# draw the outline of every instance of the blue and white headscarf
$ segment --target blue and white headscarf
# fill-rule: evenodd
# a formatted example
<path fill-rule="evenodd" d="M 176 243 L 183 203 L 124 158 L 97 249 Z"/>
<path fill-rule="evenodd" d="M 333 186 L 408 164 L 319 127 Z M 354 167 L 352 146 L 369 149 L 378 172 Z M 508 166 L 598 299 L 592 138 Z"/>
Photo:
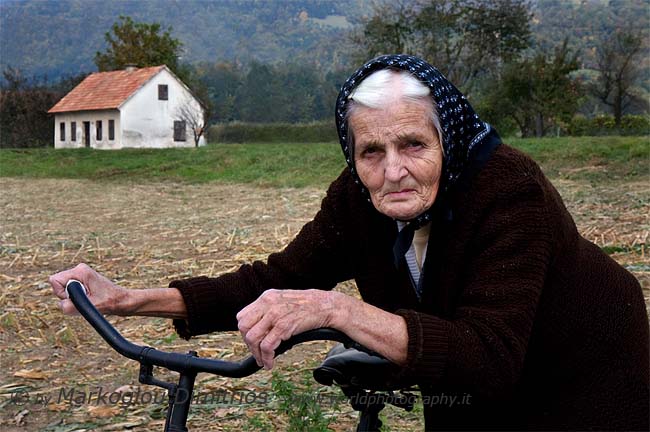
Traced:
<path fill-rule="evenodd" d="M 410 55 L 384 55 L 371 60 L 354 72 L 342 87 L 337 99 L 335 116 L 340 143 L 350 170 L 366 196 L 367 192 L 360 181 L 354 166 L 354 156 L 350 140 L 346 114 L 350 100 L 349 96 L 357 85 L 374 72 L 383 69 L 391 69 L 407 71 L 429 88 L 437 110 L 443 135 L 442 144 L 444 151 L 443 165 L 439 192 L 433 207 L 425 211 L 409 222 L 409 230 L 402 230 L 399 237 L 406 237 L 397 240 L 405 245 L 396 245 L 396 260 L 401 259 L 401 249 L 409 246 L 413 231 L 432 220 L 436 210 L 449 212 L 447 219 L 452 217 L 449 209 L 444 208 L 444 202 L 451 191 L 465 178 L 478 171 L 501 141 L 497 133 L 488 123 L 481 121 L 465 96 L 434 67 L 421 59 Z"/>

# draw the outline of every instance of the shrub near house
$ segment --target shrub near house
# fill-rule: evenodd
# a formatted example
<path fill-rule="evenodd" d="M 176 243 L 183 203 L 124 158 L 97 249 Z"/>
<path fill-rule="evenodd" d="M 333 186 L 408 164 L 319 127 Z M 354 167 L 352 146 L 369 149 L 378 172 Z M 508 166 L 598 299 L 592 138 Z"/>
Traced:
<path fill-rule="evenodd" d="M 589 136 L 612 135 L 638 136 L 650 134 L 650 117 L 641 115 L 626 115 L 621 118 L 621 123 L 620 127 L 616 127 L 614 116 L 599 116 L 592 118 L 588 118 L 576 116 L 568 127 L 568 134 L 574 136 Z"/>

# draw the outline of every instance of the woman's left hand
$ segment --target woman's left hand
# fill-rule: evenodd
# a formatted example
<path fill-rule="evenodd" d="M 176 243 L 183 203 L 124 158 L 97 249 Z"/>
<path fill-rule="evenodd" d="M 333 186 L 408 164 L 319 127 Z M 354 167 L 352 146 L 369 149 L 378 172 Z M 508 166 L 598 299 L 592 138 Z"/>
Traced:
<path fill-rule="evenodd" d="M 330 326 L 333 316 L 336 311 L 334 297 L 344 295 L 340 293 L 313 289 L 307 290 L 281 290 L 271 289 L 264 292 L 258 299 L 241 310 L 237 315 L 238 327 L 253 356 L 256 358 L 258 365 L 270 370 L 274 363 L 274 352 L 281 342 L 296 334 L 312 329 Z"/>

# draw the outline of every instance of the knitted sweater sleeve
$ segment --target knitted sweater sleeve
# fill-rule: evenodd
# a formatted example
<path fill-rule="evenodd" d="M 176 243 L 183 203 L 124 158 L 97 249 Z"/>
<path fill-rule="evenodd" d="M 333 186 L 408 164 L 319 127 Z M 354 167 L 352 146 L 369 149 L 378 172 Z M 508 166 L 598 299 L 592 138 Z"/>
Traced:
<path fill-rule="evenodd" d="M 201 277 L 172 281 L 169 286 L 179 289 L 187 309 L 188 319 L 174 320 L 174 325 L 178 334 L 187 339 L 194 335 L 237 329 L 236 315 L 238 311 L 253 301 L 267 289 L 332 289 L 338 282 L 352 278 L 350 272 L 342 242 L 340 201 L 347 184 L 343 175 L 331 185 L 318 213 L 281 252 L 271 254 L 266 262 L 256 261 L 251 264 L 244 264 L 237 271 L 225 274 L 215 278 Z"/>
<path fill-rule="evenodd" d="M 450 320 L 411 310 L 398 310 L 397 313 L 405 318 L 409 336 L 406 374 L 417 377 L 419 382 L 433 385 L 440 383 L 491 397 L 497 397 L 510 391 L 521 372 L 535 313 L 552 255 L 551 231 L 553 227 L 549 225 L 549 207 L 542 185 L 528 177 L 509 184 L 481 205 L 474 219 L 472 240 L 468 243 L 471 250 L 463 251 L 464 263 L 461 278 L 462 287 L 455 311 Z"/>

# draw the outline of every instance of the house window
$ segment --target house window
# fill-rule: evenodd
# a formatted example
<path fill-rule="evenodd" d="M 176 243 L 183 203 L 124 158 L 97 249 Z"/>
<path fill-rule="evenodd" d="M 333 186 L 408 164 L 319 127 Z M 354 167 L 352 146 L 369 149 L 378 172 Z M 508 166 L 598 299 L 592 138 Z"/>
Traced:
<path fill-rule="evenodd" d="M 60 124 L 60 139 L 61 141 L 65 141 L 65 124 L 66 123 L 62 122 Z"/>
<path fill-rule="evenodd" d="M 161 100 L 168 100 L 168 85 L 167 85 L 162 84 L 158 85 L 158 99 Z"/>
<path fill-rule="evenodd" d="M 179 121 L 174 121 L 174 141 L 186 141 L 186 123 L 183 119 Z"/>
<path fill-rule="evenodd" d="M 108 136 L 109 140 L 114 140 L 115 138 L 115 124 L 114 120 L 108 120 Z"/>
<path fill-rule="evenodd" d="M 71 141 L 76 141 L 76 122 L 71 122 Z"/>
<path fill-rule="evenodd" d="M 102 122 L 101 120 L 97 120 L 96 123 L 96 139 L 97 141 L 101 141 L 102 139 Z"/>

